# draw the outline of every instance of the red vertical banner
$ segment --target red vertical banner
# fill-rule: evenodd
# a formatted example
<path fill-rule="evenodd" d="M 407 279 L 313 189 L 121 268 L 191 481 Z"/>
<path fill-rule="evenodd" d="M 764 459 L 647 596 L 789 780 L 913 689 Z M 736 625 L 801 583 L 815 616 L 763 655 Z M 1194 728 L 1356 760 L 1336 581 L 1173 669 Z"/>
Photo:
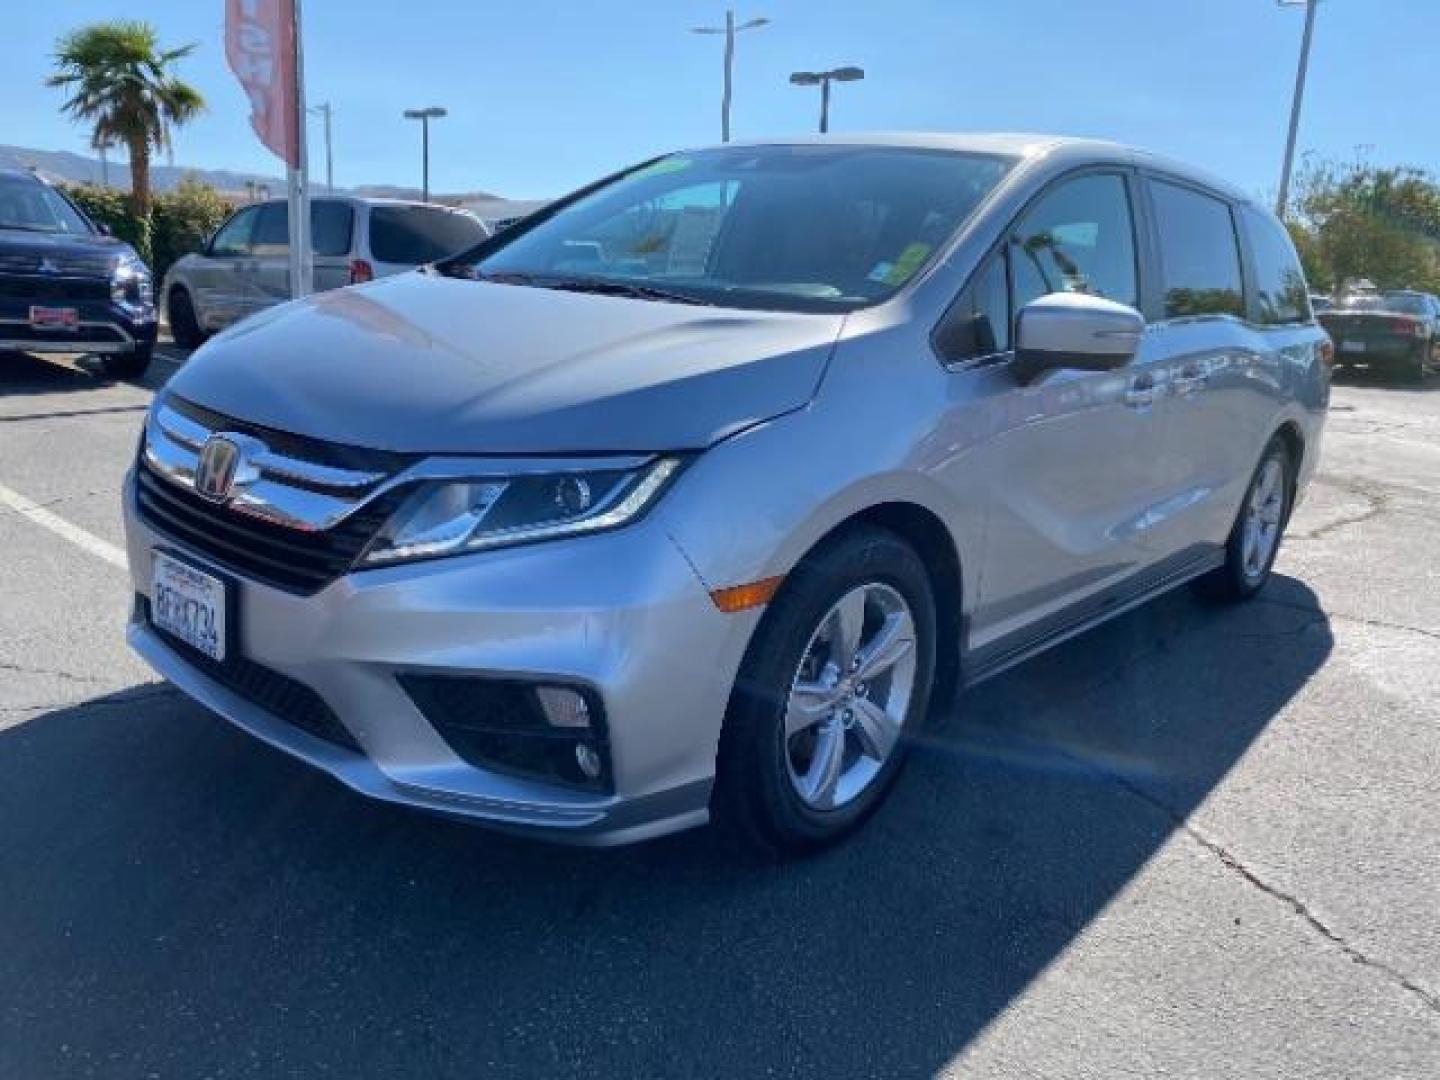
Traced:
<path fill-rule="evenodd" d="M 226 0 L 226 55 L 228 64 L 250 98 L 252 127 L 263 143 L 292 168 L 300 167 L 294 0 Z"/>

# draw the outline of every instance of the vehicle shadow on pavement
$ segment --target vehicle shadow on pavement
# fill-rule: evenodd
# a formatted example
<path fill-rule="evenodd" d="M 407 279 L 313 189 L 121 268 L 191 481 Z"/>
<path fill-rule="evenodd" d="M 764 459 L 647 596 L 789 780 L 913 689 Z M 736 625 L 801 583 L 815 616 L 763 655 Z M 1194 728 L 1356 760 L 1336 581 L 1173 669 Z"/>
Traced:
<path fill-rule="evenodd" d="M 107 376 L 97 356 L 48 358 L 22 353 L 0 351 L 0 398 L 11 398 L 26 395 L 39 396 L 98 390 L 108 386 L 127 385 L 150 390 L 157 390 L 175 369 L 173 363 L 160 359 L 153 362 L 143 378 L 132 382 L 120 382 Z"/>
<path fill-rule="evenodd" d="M 0 953 L 10 974 L 0 982 L 0 1075 L 178 1075 L 505 1076 L 931 1076 L 964 1049 L 1123 889 L 1321 666 L 1333 647 L 1329 624 L 1312 592 L 1294 579 L 1276 578 L 1260 603 L 1231 609 L 1206 608 L 1183 591 L 1147 606 L 975 690 L 956 719 L 924 736 L 894 797 L 858 837 L 821 857 L 772 867 L 727 858 L 703 831 L 615 852 L 551 848 L 368 802 L 256 742 L 158 684 L 39 715 L 0 734 Z"/>

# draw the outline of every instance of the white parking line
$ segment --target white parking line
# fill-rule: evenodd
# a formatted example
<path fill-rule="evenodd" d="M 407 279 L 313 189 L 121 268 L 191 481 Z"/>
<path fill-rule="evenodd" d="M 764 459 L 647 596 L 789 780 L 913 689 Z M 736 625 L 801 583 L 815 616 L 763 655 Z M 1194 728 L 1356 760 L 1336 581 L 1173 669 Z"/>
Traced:
<path fill-rule="evenodd" d="M 17 492 L 0 484 L 0 505 L 7 506 L 23 516 L 106 562 L 123 570 L 127 568 L 127 559 L 123 550 L 67 521 Z"/>

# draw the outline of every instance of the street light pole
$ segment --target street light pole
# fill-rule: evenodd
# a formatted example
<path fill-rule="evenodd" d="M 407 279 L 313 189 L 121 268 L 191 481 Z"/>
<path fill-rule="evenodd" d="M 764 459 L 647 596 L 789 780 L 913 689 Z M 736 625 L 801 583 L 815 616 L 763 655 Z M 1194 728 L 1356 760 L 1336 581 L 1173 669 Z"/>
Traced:
<path fill-rule="evenodd" d="M 1317 11 L 1319 0 L 1279 0 L 1280 6 L 1293 6 L 1302 2 L 1306 8 L 1306 20 L 1289 125 L 1287 141 L 1277 202 L 1277 215 L 1283 218 L 1287 212 L 1295 152 L 1305 90 Z"/>
<path fill-rule="evenodd" d="M 429 107 L 422 109 L 405 110 L 404 114 L 405 119 L 420 120 L 422 127 L 422 201 L 429 203 L 429 124 L 431 120 L 445 117 L 448 111 L 441 107 Z"/>
<path fill-rule="evenodd" d="M 332 117 L 332 105 L 328 101 L 310 108 L 309 112 L 323 116 L 325 152 L 326 158 L 326 184 L 327 192 L 334 193 L 333 176 Z"/>
<path fill-rule="evenodd" d="M 695 27 L 691 32 L 704 35 L 725 35 L 725 40 L 722 104 L 721 114 L 722 142 L 728 142 L 730 138 L 730 114 L 731 110 L 735 37 L 737 33 L 767 25 L 770 19 L 762 17 L 755 18 L 741 24 L 736 24 L 733 9 L 727 9 L 725 27 Z"/>
<path fill-rule="evenodd" d="M 804 86 L 820 85 L 821 91 L 821 106 L 819 126 L 820 133 L 828 133 L 831 86 L 832 82 L 860 81 L 865 77 L 863 69 L 853 66 L 847 66 L 820 72 L 812 72 L 804 71 L 791 73 L 790 81 L 793 85 Z"/>

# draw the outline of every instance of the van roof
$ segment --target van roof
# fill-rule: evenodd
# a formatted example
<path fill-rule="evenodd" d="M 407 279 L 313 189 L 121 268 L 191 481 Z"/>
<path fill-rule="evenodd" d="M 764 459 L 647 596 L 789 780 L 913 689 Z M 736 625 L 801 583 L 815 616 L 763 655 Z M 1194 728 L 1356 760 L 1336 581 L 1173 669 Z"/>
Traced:
<path fill-rule="evenodd" d="M 1147 151 L 1112 141 L 1041 133 L 933 132 L 873 132 L 794 136 L 736 141 L 727 146 L 827 145 L 848 146 L 877 146 L 948 150 L 960 152 L 995 154 L 1025 159 L 1053 158 L 1081 164 L 1087 161 L 1124 164 L 1151 168 L 1202 184 L 1238 202 L 1253 203 L 1252 197 L 1229 182 L 1194 166 Z"/>

